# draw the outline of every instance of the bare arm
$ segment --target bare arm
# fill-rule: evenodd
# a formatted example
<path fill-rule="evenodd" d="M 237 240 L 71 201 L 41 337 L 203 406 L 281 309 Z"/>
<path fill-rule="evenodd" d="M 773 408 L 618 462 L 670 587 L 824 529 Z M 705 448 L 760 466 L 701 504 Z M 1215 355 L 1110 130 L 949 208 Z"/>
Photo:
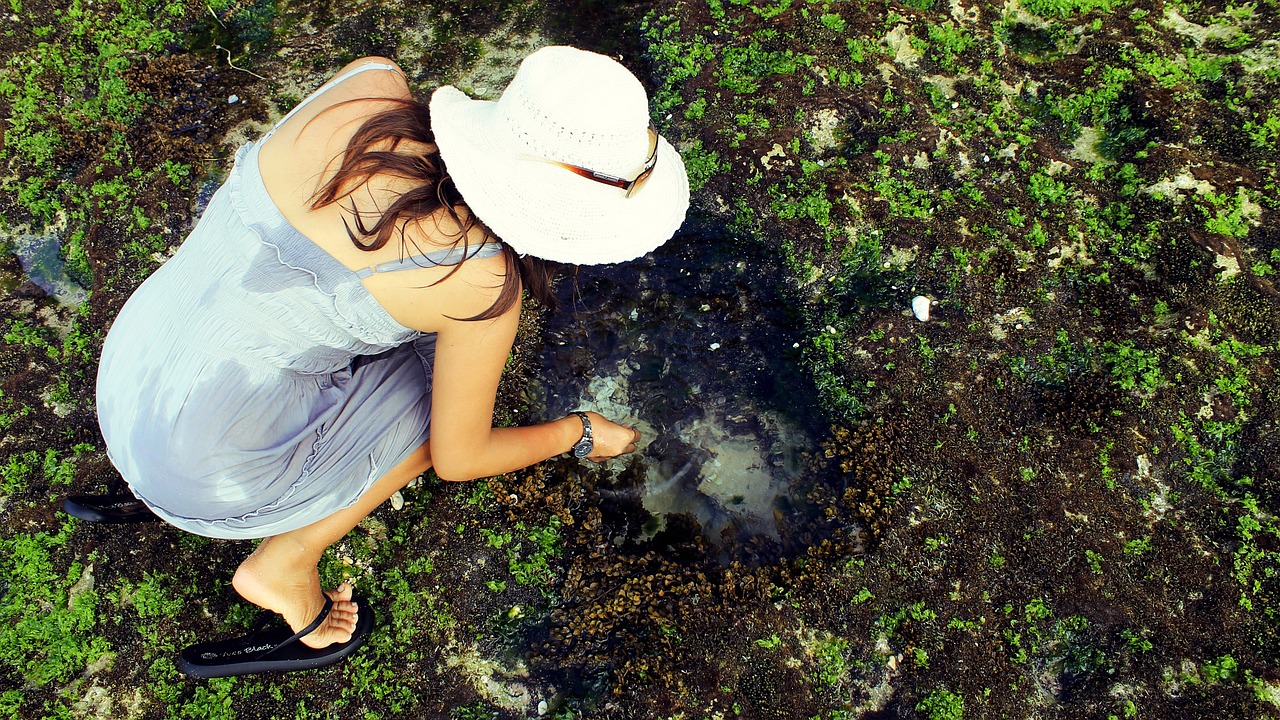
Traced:
<path fill-rule="evenodd" d="M 431 428 L 432 459 L 437 473 L 446 480 L 463 480 L 493 475 L 524 467 L 569 450 L 580 434 L 565 420 L 535 426 L 514 428 L 492 428 L 492 418 L 498 382 L 514 339 L 520 310 L 518 305 L 493 321 L 447 321 L 437 334 Z"/>
<path fill-rule="evenodd" d="M 501 428 L 492 427 L 496 390 L 515 337 L 521 309 L 519 302 L 495 320 L 469 321 L 454 318 L 471 317 L 488 308 L 497 296 L 502 262 L 500 258 L 467 260 L 450 278 L 432 286 L 429 278 L 444 273 L 444 268 L 389 274 L 370 283 L 377 297 L 400 323 L 437 334 L 433 382 L 430 443 L 433 465 L 440 478 L 458 481 L 490 476 L 525 467 L 569 451 L 582 435 L 582 423 L 575 415 L 532 426 Z M 591 413 L 596 449 L 590 459 L 601 460 L 635 449 L 636 432 Z"/>
<path fill-rule="evenodd" d="M 435 471 L 444 480 L 466 480 L 494 475 L 525 467 L 569 451 L 582 436 L 583 425 L 575 415 L 538 425 L 504 428 L 492 428 L 493 409 L 499 378 L 513 342 L 520 310 L 518 305 L 494 321 L 468 322 L 461 321 L 440 331 L 437 339 L 430 443 Z M 595 413 L 589 413 L 595 433 L 595 450 L 590 459 L 601 460 L 634 450 L 638 434 Z"/>

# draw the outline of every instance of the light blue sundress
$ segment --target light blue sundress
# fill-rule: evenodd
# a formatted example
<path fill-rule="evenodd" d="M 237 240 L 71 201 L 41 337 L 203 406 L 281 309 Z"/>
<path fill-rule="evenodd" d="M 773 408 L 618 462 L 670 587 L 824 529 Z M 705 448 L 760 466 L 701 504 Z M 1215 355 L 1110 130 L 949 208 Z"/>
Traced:
<path fill-rule="evenodd" d="M 259 171 L 258 153 L 264 139 L 241 148 L 228 178 L 176 254 L 147 279 L 128 300 L 106 336 L 97 381 L 97 413 L 109 456 L 134 493 L 164 519 L 187 531 L 217 538 L 253 538 L 274 535 L 309 525 L 353 503 L 380 477 L 428 440 L 435 336 L 408 329 L 393 320 L 360 282 L 371 273 L 461 262 L 462 248 L 408 258 L 356 271 L 348 269 L 289 224 L 267 193 Z M 389 65 L 370 63 L 330 82 L 293 110 L 291 115 L 334 84 L 364 70 L 394 70 Z M 495 242 L 469 248 L 469 257 L 495 256 L 503 247 Z"/>

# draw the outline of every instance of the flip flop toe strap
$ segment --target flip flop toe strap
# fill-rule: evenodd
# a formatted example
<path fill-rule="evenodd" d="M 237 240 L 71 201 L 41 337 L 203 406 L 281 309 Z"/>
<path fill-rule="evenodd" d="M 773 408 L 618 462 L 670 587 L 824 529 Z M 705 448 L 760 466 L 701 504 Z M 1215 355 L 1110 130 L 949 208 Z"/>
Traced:
<path fill-rule="evenodd" d="M 326 595 L 322 609 L 314 620 L 308 625 L 291 636 L 259 654 L 252 659 L 255 661 L 260 660 L 284 647 L 288 646 L 318 629 L 327 617 L 332 609 L 333 603 L 332 599 Z"/>

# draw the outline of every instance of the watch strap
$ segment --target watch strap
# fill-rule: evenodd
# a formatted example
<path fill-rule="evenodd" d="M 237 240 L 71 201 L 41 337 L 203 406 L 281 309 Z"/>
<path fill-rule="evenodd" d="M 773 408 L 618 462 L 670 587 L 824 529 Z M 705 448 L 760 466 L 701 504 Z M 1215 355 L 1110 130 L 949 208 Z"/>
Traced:
<path fill-rule="evenodd" d="M 573 445 L 572 452 L 574 456 L 580 458 L 587 457 L 594 448 L 593 430 L 590 419 L 584 411 L 578 411 L 576 410 L 571 413 L 577 415 L 581 421 L 583 426 L 583 433 L 580 439 Z"/>

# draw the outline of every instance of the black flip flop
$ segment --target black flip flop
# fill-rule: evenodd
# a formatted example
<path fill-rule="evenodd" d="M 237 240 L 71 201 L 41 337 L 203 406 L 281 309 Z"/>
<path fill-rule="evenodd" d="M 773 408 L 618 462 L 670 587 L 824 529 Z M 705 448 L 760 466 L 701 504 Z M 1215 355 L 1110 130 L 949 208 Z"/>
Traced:
<path fill-rule="evenodd" d="M 131 495 L 119 494 L 107 495 L 81 495 L 69 496 L 64 500 L 63 509 L 68 514 L 89 522 L 109 524 L 148 522 L 161 520 L 142 501 Z"/>
<path fill-rule="evenodd" d="M 272 672 L 283 672 L 323 668 L 343 660 L 366 642 L 374 626 L 374 612 L 363 599 L 352 597 L 358 606 L 358 621 L 352 637 L 349 641 L 322 648 L 312 648 L 300 642 L 301 638 L 317 629 L 331 611 L 333 601 L 326 596 L 323 609 L 311 624 L 295 633 L 286 626 L 266 627 L 276 615 L 268 611 L 260 614 L 249 634 L 226 640 L 195 644 L 184 649 L 180 654 L 177 665 L 180 671 L 190 676 L 204 679 Z"/>

